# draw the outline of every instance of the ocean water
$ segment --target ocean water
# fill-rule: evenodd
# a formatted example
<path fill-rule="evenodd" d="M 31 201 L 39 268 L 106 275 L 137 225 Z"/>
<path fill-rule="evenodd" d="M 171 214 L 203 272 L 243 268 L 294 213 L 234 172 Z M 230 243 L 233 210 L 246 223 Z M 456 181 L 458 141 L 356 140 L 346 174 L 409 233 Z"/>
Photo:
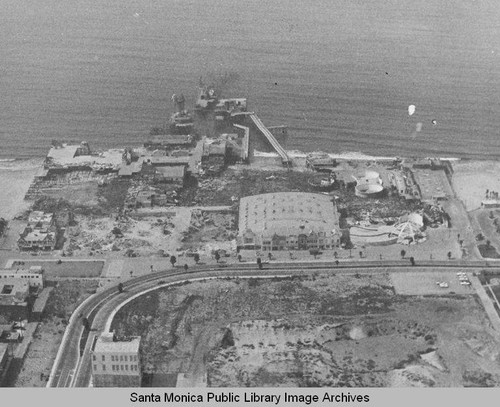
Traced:
<path fill-rule="evenodd" d="M 371 2 L 360 0 L 250 0 L 242 2 L 227 0 L 0 0 L 0 157 L 35 157 L 44 155 L 53 139 L 76 142 L 87 140 L 96 148 L 141 144 L 152 126 L 166 123 L 172 110 L 171 94 L 183 92 L 190 106 L 196 101 L 198 78 L 232 78 L 224 85 L 224 96 L 247 96 L 250 106 L 267 125 L 289 125 L 289 149 L 305 151 L 322 150 L 337 154 L 349 152 L 388 156 L 432 156 L 486 158 L 500 158 L 500 3 L 496 0 L 388 0 Z M 411 103 L 417 107 L 415 113 L 409 117 L 408 107 Z"/>

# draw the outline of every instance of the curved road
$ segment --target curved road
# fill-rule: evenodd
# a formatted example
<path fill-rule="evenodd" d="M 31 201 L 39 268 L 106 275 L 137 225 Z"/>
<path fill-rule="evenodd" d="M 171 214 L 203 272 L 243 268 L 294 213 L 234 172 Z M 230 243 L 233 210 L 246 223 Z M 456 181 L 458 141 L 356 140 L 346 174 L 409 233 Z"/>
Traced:
<path fill-rule="evenodd" d="M 106 328 L 106 324 L 114 309 L 131 298 L 152 289 L 189 280 L 231 277 L 264 277 L 298 275 L 320 271 L 347 272 L 371 272 L 375 269 L 397 269 L 393 271 L 425 270 L 466 268 L 472 271 L 487 268 L 500 268 L 500 263 L 484 261 L 430 261 L 420 262 L 412 267 L 406 259 L 395 261 L 362 261 L 344 262 L 337 264 L 333 262 L 318 262 L 264 263 L 262 270 L 257 269 L 256 264 L 238 263 L 233 265 L 205 266 L 197 267 L 187 271 L 170 270 L 139 277 L 124 283 L 124 292 L 119 293 L 115 286 L 90 297 L 79 306 L 71 317 L 67 327 L 58 353 L 52 369 L 47 387 L 84 387 L 88 386 L 91 374 L 90 369 L 90 352 L 94 339 Z M 92 328 L 90 332 L 84 330 L 82 322 L 84 316 L 91 322 Z"/>

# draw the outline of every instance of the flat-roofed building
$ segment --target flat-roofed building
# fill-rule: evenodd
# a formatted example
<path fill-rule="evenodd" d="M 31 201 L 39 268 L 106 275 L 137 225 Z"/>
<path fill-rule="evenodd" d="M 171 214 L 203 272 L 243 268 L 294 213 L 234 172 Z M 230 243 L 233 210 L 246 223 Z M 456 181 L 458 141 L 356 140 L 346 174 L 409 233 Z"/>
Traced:
<path fill-rule="evenodd" d="M 28 319 L 29 313 L 29 307 L 28 300 L 30 292 L 30 286 L 27 281 L 13 278 L 2 278 L 0 281 L 0 314 L 8 321 L 13 321 L 21 319 Z"/>
<path fill-rule="evenodd" d="M 26 298 L 29 294 L 29 289 L 30 287 L 28 282 L 17 279 L 11 278 L 2 279 L 0 283 L 0 301 L 6 300 L 8 302 L 24 302 Z"/>
<path fill-rule="evenodd" d="M 267 251 L 278 250 L 292 250 L 331 249 L 340 245 L 340 232 L 337 211 L 331 197 L 319 194 L 296 192 L 283 192 L 281 193 L 271 193 L 247 197 L 240 199 L 238 247 L 245 249 L 255 249 Z"/>
<path fill-rule="evenodd" d="M 167 166 L 188 166 L 190 160 L 189 156 L 183 156 L 179 157 L 173 156 L 155 156 L 153 155 L 147 158 L 147 163 L 152 165 L 156 167 Z"/>
<path fill-rule="evenodd" d="M 155 182 L 176 184 L 183 187 L 186 174 L 186 166 L 165 166 L 163 167 L 157 167 L 154 179 Z"/>
<path fill-rule="evenodd" d="M 152 136 L 150 140 L 144 143 L 144 147 L 149 148 L 156 148 L 163 147 L 167 149 L 178 148 L 186 148 L 190 147 L 194 145 L 194 139 L 192 135 L 181 135 L 162 135 Z"/>
<path fill-rule="evenodd" d="M 0 283 L 6 279 L 16 279 L 20 281 L 24 281 L 28 283 L 30 287 L 35 287 L 44 288 L 44 281 L 43 270 L 41 266 L 33 266 L 29 268 L 18 268 L 4 269 L 0 269 Z"/>
<path fill-rule="evenodd" d="M 114 333 L 107 332 L 98 337 L 92 352 L 92 374 L 94 387 L 140 387 L 142 378 L 140 359 L 140 337 L 133 337 L 126 340 L 116 340 Z"/>
<path fill-rule="evenodd" d="M 337 164 L 335 160 L 326 153 L 309 153 L 306 158 L 306 166 L 311 169 L 317 171 L 321 171 L 330 172 L 334 170 L 334 168 Z"/>

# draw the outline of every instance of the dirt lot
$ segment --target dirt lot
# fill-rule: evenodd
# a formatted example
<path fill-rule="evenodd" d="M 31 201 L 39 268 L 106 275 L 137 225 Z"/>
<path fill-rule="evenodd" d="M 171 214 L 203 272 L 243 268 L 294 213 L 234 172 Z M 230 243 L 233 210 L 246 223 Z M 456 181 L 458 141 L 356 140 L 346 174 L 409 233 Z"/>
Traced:
<path fill-rule="evenodd" d="M 104 214 L 114 212 L 124 204 L 126 194 L 130 184 L 128 180 L 119 179 L 113 174 L 96 174 L 90 171 L 75 171 L 65 174 L 54 175 L 50 180 L 35 181 L 30 188 L 27 198 L 38 199 L 42 197 L 65 201 L 70 206 L 78 213 L 85 213 Z"/>
<path fill-rule="evenodd" d="M 71 314 L 82 301 L 96 291 L 98 281 L 62 281 L 54 288 L 49 299 L 45 310 L 46 316 L 44 320 L 40 323 L 35 333 L 24 363 L 23 367 L 15 383 L 15 387 L 45 387 L 52 365 L 54 361 L 68 321 Z"/>
<path fill-rule="evenodd" d="M 499 341 L 490 329 L 484 311 L 474 295 L 420 296 L 403 296 L 396 294 L 389 275 L 382 273 L 377 275 L 337 276 L 317 276 L 288 280 L 225 280 L 194 283 L 149 294 L 129 304 L 118 313 L 113 325 L 119 334 L 143 336 L 143 355 L 146 371 L 155 374 L 181 373 L 183 385 L 201 385 L 205 382 L 212 387 L 269 386 L 354 386 L 359 387 L 390 386 L 500 386 Z"/>
<path fill-rule="evenodd" d="M 312 173 L 296 172 L 251 170 L 241 169 L 229 169 L 219 176 L 202 179 L 198 183 L 192 182 L 186 186 L 180 195 L 180 206 L 200 205 L 198 206 L 210 206 L 231 205 L 237 202 L 236 198 L 265 193 L 294 191 L 313 192 L 313 188 L 307 182 Z"/>
<path fill-rule="evenodd" d="M 193 249 L 204 251 L 206 245 L 210 246 L 218 243 L 222 244 L 235 240 L 237 233 L 237 221 L 235 213 L 222 213 L 193 210 L 191 213 L 191 219 L 189 228 L 184 235 L 182 248 Z"/>
<path fill-rule="evenodd" d="M 115 253 L 118 257 L 129 256 L 133 257 L 158 255 L 175 251 L 180 245 L 181 234 L 189 224 L 190 209 L 172 208 L 173 214 L 157 216 L 146 216 L 136 219 L 129 217 L 101 217 L 79 216 L 75 218 L 76 226 L 68 227 L 66 233 L 66 244 L 64 248 L 66 253 L 78 256 L 98 255 Z"/>

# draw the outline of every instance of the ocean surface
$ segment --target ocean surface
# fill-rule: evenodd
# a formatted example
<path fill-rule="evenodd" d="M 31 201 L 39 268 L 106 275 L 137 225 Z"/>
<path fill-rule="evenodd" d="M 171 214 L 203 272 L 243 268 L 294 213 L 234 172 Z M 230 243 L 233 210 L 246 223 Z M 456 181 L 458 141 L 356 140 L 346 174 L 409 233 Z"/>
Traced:
<path fill-rule="evenodd" d="M 249 0 L 245 1 L 223 0 L 0 0 L 0 157 L 30 158 L 45 155 L 52 140 L 75 142 L 86 140 L 95 148 L 142 144 L 151 127 L 165 124 L 173 109 L 171 99 L 172 93 L 184 93 L 188 106 L 195 103 L 199 78 L 218 81 L 225 97 L 248 97 L 250 109 L 256 111 L 266 125 L 286 124 L 289 128 L 288 149 L 307 151 L 323 150 L 336 154 L 358 152 L 371 155 L 500 158 L 500 2 L 493 0 L 394 0 L 375 1 L 355 0 Z M 415 113 L 409 116 L 408 105 L 416 105 Z"/>

